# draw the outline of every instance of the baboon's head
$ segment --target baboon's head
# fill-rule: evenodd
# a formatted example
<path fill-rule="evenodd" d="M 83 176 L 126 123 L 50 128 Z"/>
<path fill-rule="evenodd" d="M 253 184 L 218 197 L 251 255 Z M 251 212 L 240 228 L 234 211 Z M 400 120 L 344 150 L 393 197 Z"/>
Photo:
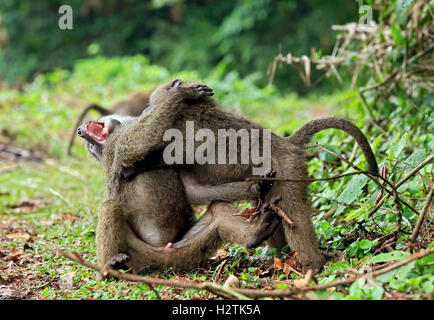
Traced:
<path fill-rule="evenodd" d="M 86 140 L 86 147 L 89 153 L 95 156 L 99 161 L 102 157 L 104 145 L 113 133 L 125 122 L 134 119 L 133 117 L 124 116 L 115 114 L 104 117 L 97 121 L 88 121 L 82 124 L 77 130 L 77 134 L 82 138 Z"/>

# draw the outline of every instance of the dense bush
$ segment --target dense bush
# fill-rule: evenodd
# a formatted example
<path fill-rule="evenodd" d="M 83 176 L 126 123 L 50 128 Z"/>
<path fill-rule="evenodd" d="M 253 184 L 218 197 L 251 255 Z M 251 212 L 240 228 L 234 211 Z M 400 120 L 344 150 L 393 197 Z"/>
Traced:
<path fill-rule="evenodd" d="M 309 51 L 313 45 L 327 50 L 331 43 L 330 24 L 357 20 L 358 13 L 356 1 L 338 0 L 325 1 L 317 0 L 272 1 L 268 0 L 226 1 L 158 0 L 150 1 L 128 0 L 73 0 L 63 1 L 1 0 L 0 5 L 1 28 L 0 77 L 12 82 L 19 78 L 28 79 L 37 72 L 46 72 L 56 67 L 71 69 L 76 59 L 95 54 L 109 56 L 144 54 L 150 57 L 152 63 L 166 66 L 172 73 L 181 70 L 198 70 L 204 77 L 223 59 L 228 66 L 226 72 L 237 71 L 243 76 L 260 71 L 259 83 L 265 84 L 267 80 L 265 74 L 270 61 L 281 51 L 290 51 L 298 54 Z M 63 4 L 71 4 L 74 14 L 74 29 L 61 31 L 58 27 L 58 7 Z M 298 79 L 286 73 L 279 78 L 281 86 L 292 84 L 293 88 L 303 89 Z"/>

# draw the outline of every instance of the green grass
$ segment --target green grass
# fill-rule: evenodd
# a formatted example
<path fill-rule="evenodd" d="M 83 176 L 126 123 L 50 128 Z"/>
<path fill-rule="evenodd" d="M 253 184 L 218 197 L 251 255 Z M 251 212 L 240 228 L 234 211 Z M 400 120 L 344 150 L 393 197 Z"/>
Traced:
<path fill-rule="evenodd" d="M 72 72 L 61 70 L 39 76 L 21 92 L 11 89 L 0 91 L 0 127 L 3 136 L 22 148 L 40 151 L 45 159 L 44 163 L 19 162 L 15 164 L 4 161 L 0 165 L 0 277 L 19 294 L 31 288 L 28 298 L 69 299 L 93 298 L 98 299 L 203 299 L 216 298 L 203 291 L 156 287 L 154 291 L 145 285 L 120 281 L 96 282 L 95 272 L 55 254 L 57 248 L 79 252 L 88 260 L 95 262 L 95 230 L 98 211 L 103 194 L 104 179 L 99 164 L 85 153 L 82 141 L 77 141 L 72 158 L 64 155 L 71 130 L 80 111 L 87 103 L 96 102 L 108 106 L 136 91 L 149 89 L 164 81 L 179 77 L 185 80 L 201 79 L 194 71 L 172 74 L 162 67 L 150 65 L 145 57 L 97 58 L 80 61 Z M 417 216 L 406 207 L 402 207 L 402 227 L 388 247 L 383 242 L 391 237 L 396 226 L 397 212 L 393 198 L 387 200 L 376 214 L 368 216 L 381 189 L 361 175 L 330 181 L 315 182 L 311 185 L 312 205 L 314 209 L 314 224 L 322 249 L 336 255 L 327 264 L 322 274 L 315 276 L 319 284 L 344 278 L 356 271 L 379 266 L 433 245 L 432 212 L 427 220 L 415 246 L 409 246 L 409 238 Z M 272 87 L 260 88 L 255 87 L 255 75 L 241 80 L 236 74 L 222 75 L 223 66 L 217 66 L 215 72 L 202 79 L 211 87 L 223 107 L 242 114 L 280 134 L 292 132 L 313 117 L 329 114 L 344 116 L 354 121 L 369 137 L 380 166 L 385 165 L 389 168 L 388 179 L 395 183 L 433 152 L 432 118 L 406 119 L 391 115 L 387 133 L 381 133 L 374 127 L 368 125 L 359 101 L 353 92 L 343 91 L 326 96 L 301 98 L 294 94 L 279 95 Z M 350 286 L 310 293 L 303 298 L 322 299 L 332 298 L 343 299 L 432 299 L 434 254 L 385 274 L 372 281 L 358 280 Z M 295 285 L 300 276 L 275 267 L 272 251 L 266 247 L 250 250 L 228 244 L 218 253 L 227 260 L 218 282 L 222 284 L 229 274 L 236 274 L 244 288 L 282 288 Z M 428 164 L 399 189 L 399 195 L 420 212 L 433 179 L 433 164 Z M 309 161 L 308 172 L 314 178 L 326 177 L 353 170 L 321 151 Z M 319 142 L 349 158 L 352 152 L 353 140 L 345 134 L 332 129 L 315 136 Z M 147 274 L 170 279 L 192 279 L 212 282 L 222 264 L 212 262 L 209 267 L 179 274 L 169 270 Z M 365 169 L 365 160 L 358 150 L 353 162 Z M 287 252 L 278 258 L 282 261 L 290 257 Z M 389 250 L 397 252 L 392 258 Z"/>

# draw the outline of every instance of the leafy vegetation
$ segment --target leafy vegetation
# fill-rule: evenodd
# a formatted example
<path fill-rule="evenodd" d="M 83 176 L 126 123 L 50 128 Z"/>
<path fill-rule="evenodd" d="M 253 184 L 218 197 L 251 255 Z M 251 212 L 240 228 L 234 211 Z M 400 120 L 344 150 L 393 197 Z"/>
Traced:
<path fill-rule="evenodd" d="M 263 77 L 271 60 L 280 50 L 293 51 L 297 54 L 308 52 L 313 45 L 328 51 L 332 39 L 329 23 L 343 23 L 357 19 L 357 3 L 353 1 L 330 0 L 326 2 L 319 0 L 294 0 L 274 2 L 269 0 L 225 1 L 176 0 L 172 1 L 100 0 L 37 1 L 27 0 L 18 1 L 4 0 L 0 4 L 0 46 L 0 77 L 10 82 L 30 78 L 36 73 L 49 71 L 56 67 L 72 69 L 76 60 L 94 55 L 119 56 L 141 53 L 147 55 L 153 64 L 166 65 L 171 72 L 182 70 L 198 70 L 203 76 L 213 71 L 218 62 L 224 61 L 228 66 L 226 72 L 237 71 L 244 77 L 252 73 L 260 72 L 261 76 L 259 80 L 263 86 L 268 79 Z M 58 8 L 64 4 L 70 4 L 74 13 L 74 30 L 58 31 Z M 278 77 L 283 86 L 290 84 L 298 90 L 304 90 L 304 86 L 290 72 Z"/>
<path fill-rule="evenodd" d="M 104 57 L 100 55 L 77 60 L 78 55 L 68 60 L 71 68 L 56 68 L 50 72 L 37 75 L 32 81 L 21 88 L 5 88 L 0 91 L 0 257 L 0 296 L 5 298 L 96 299 L 211 299 L 217 297 L 205 291 L 163 287 L 150 288 L 146 285 L 121 281 L 96 282 L 95 272 L 56 255 L 56 248 L 79 252 L 86 260 L 95 261 L 95 229 L 98 209 L 102 198 L 104 179 L 97 161 L 87 156 L 81 143 L 74 147 L 75 157 L 65 157 L 67 141 L 75 119 L 85 104 L 96 102 L 108 106 L 135 91 L 152 89 L 158 83 L 179 77 L 185 80 L 201 79 L 213 89 L 222 107 L 244 115 L 279 134 L 291 133 L 310 118 L 331 114 L 347 118 L 355 122 L 369 138 L 380 167 L 387 167 L 387 180 L 395 186 L 417 166 L 434 153 L 432 110 L 433 100 L 430 78 L 398 77 L 383 83 L 391 75 L 419 70 L 421 64 L 432 68 L 432 52 L 410 63 L 411 58 L 426 50 L 429 44 L 420 40 L 420 35 L 433 23 L 432 5 L 423 0 L 424 17 L 415 24 L 409 10 L 414 10 L 414 2 L 392 1 L 382 8 L 376 37 L 381 43 L 383 30 L 390 30 L 393 42 L 379 70 L 371 60 L 365 63 L 354 88 L 345 86 L 331 94 L 309 95 L 302 98 L 294 93 L 280 92 L 273 86 L 261 86 L 261 73 L 248 74 L 247 70 L 257 68 L 253 57 L 244 61 L 216 58 L 204 74 L 197 66 L 191 65 L 196 71 L 182 71 L 173 65 L 167 68 L 151 62 L 147 56 L 139 55 Z M 410 241 L 418 218 L 433 187 L 433 164 L 432 160 L 398 187 L 395 194 L 386 198 L 381 206 L 376 207 L 382 188 L 364 175 L 347 176 L 336 180 L 312 182 L 311 188 L 314 227 L 322 249 L 328 261 L 323 272 L 314 277 L 318 284 L 330 283 L 372 270 L 382 270 L 414 253 L 434 247 L 432 208 L 428 208 L 427 215 L 415 241 Z M 251 250 L 228 244 L 216 252 L 216 256 L 206 267 L 187 273 L 175 273 L 171 269 L 146 275 L 170 279 L 224 282 L 230 274 L 236 275 L 244 288 L 283 289 L 304 285 L 303 278 L 295 262 L 295 253 L 287 249 L 278 257 L 266 246 Z M 345 286 L 335 286 L 301 294 L 302 299 L 432 299 L 434 290 L 434 253 L 371 278 L 360 278 Z M 246 1 L 237 5 L 219 28 L 225 32 L 223 38 L 238 44 L 227 35 L 245 33 L 245 41 L 251 41 L 248 35 L 260 34 L 254 23 L 267 15 L 268 10 L 284 11 L 264 5 L 258 11 L 255 2 Z M 362 168 L 366 168 L 363 156 L 346 134 L 333 130 L 327 130 L 314 137 L 320 144 Z M 346 163 L 312 145 L 309 152 L 308 172 L 311 177 L 324 178 L 353 171 Z M 16 14 L 30 10 L 37 3 L 22 1 Z M 339 71 L 351 73 L 357 61 L 348 61 Z M 163 10 L 168 1 L 153 1 L 154 10 Z M 189 37 L 185 35 L 178 44 L 184 46 Z M 378 84 L 380 90 L 362 90 Z M 229 45 L 226 52 L 237 52 L 235 47 Z M 370 1 L 371 6 L 378 6 L 381 1 Z M 240 19 L 243 15 L 252 16 L 251 20 Z M 397 197 L 408 204 L 398 203 Z"/>

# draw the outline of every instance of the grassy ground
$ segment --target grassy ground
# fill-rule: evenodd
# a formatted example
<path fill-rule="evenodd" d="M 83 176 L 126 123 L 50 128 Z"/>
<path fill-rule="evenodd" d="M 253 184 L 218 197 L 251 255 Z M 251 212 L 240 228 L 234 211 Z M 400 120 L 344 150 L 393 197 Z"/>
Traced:
<path fill-rule="evenodd" d="M 65 157 L 66 145 L 75 119 L 82 108 L 92 101 L 108 106 L 134 91 L 152 89 L 157 83 L 179 77 L 188 80 L 200 78 L 194 71 L 173 75 L 163 68 L 149 65 L 145 58 L 139 56 L 129 58 L 95 59 L 79 62 L 72 73 L 61 70 L 37 78 L 22 91 L 3 89 L 0 93 L 0 299 L 212 299 L 217 297 L 205 291 L 160 287 L 151 290 L 145 285 L 120 281 L 96 282 L 95 272 L 56 255 L 57 248 L 79 252 L 88 260 L 95 262 L 95 229 L 98 209 L 102 198 L 104 180 L 99 163 L 87 156 L 80 140 L 74 148 L 74 157 Z M 328 261 L 323 273 L 316 276 L 312 282 L 327 283 L 372 269 L 378 269 L 433 246 L 433 222 L 430 210 L 415 244 L 409 242 L 418 215 L 405 206 L 397 207 L 392 197 L 374 215 L 369 214 L 381 189 L 363 176 L 353 176 L 329 182 L 314 182 L 311 187 L 314 223 L 322 249 Z M 222 77 L 223 66 L 219 66 L 204 81 L 214 89 L 217 98 L 224 107 L 243 114 L 280 134 L 291 132 L 312 117 L 333 114 L 346 117 L 356 122 L 369 137 L 379 164 L 388 166 L 390 182 L 396 183 L 433 152 L 434 146 L 429 128 L 433 126 L 431 118 L 423 118 L 420 123 L 408 124 L 400 119 L 392 119 L 385 134 L 366 123 L 361 106 L 350 91 L 325 96 L 300 99 L 295 94 L 279 95 L 270 88 L 259 89 L 253 85 L 256 75 L 240 80 L 235 73 Z M 169 269 L 164 272 L 146 274 L 169 279 L 224 282 L 233 273 L 240 281 L 242 287 L 269 289 L 299 286 L 302 276 L 289 249 L 281 256 L 273 256 L 273 252 L 266 245 L 252 251 L 228 244 L 219 250 L 209 264 L 188 273 L 176 273 Z M 301 297 L 310 299 L 431 299 L 434 287 L 434 253 L 372 279 L 360 279 L 349 285 L 314 291 Z M 420 213 L 433 182 L 433 164 L 428 164 L 398 189 L 398 194 Z M 309 162 L 309 175 L 318 178 L 351 171 L 344 163 L 320 151 Z M 350 159 L 353 149 L 353 141 L 344 134 L 330 130 L 317 135 L 316 140 Z M 352 159 L 355 164 L 366 167 L 359 150 Z"/>

